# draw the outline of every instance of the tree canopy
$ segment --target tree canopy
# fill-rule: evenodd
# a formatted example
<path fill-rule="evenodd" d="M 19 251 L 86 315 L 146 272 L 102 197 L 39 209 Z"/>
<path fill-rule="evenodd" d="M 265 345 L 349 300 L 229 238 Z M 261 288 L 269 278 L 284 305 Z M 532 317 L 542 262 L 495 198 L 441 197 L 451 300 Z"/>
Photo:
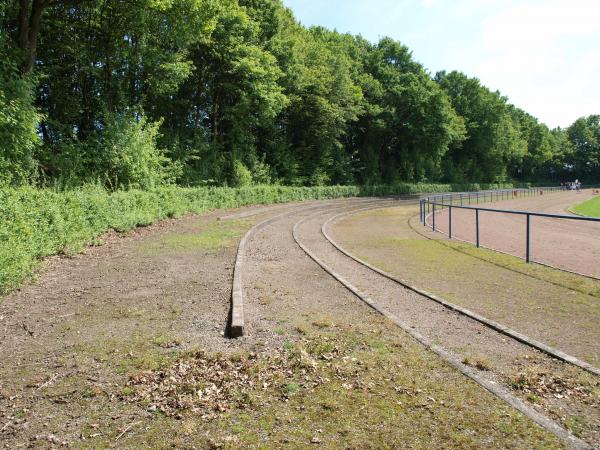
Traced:
<path fill-rule="evenodd" d="M 524 181 L 555 180 L 571 177 L 600 180 L 600 115 L 580 119 L 567 129 L 552 130 L 473 78 L 458 72 L 441 72 L 432 77 L 403 44 L 387 37 L 374 44 L 361 37 L 316 27 L 304 28 L 280 0 L 43 0 L 8 0 L 0 5 L 0 184 L 49 183 L 75 185 L 97 180 L 111 188 L 134 187 L 147 188 L 160 183 L 231 185 L 272 182 L 294 185 L 393 183 L 403 181 L 497 182 L 511 179 Z"/>

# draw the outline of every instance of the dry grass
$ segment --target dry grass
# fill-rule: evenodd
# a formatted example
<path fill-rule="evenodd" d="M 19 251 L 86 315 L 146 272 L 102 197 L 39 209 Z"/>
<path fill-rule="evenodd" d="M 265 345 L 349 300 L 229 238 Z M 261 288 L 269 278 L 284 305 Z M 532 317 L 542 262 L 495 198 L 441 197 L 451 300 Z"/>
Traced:
<path fill-rule="evenodd" d="M 151 414 L 119 441 L 124 446 L 161 448 L 168 445 L 237 448 L 293 447 L 298 448 L 319 444 L 326 448 L 388 448 L 392 447 L 441 448 L 486 448 L 513 447 L 562 448 L 560 443 L 505 404 L 464 378 L 382 319 L 377 331 L 345 326 L 325 330 L 311 325 L 306 336 L 268 353 L 227 355 L 211 354 L 199 351 L 187 352 L 154 371 L 133 372 L 119 396 L 121 402 L 136 404 Z M 120 431 L 112 429 L 110 435 L 88 441 L 93 447 L 108 444 Z"/>

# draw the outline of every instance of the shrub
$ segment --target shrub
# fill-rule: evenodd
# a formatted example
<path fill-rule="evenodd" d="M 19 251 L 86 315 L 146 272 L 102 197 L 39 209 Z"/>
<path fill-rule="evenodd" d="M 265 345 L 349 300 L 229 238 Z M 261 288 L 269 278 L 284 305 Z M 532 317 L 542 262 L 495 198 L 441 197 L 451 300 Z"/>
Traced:
<path fill-rule="evenodd" d="M 241 187 L 250 186 L 252 183 L 252 174 L 250 170 L 241 162 L 239 160 L 235 160 L 233 164 L 232 182 L 232 186 L 237 187 Z"/>
<path fill-rule="evenodd" d="M 126 113 L 121 115 L 108 115 L 103 131 L 98 136 L 88 151 L 88 156 L 91 160 L 87 167 L 97 167 L 97 176 L 113 189 L 133 188 L 138 189 L 151 189 L 166 183 L 173 182 L 181 173 L 181 166 L 173 162 L 165 156 L 165 152 L 157 147 L 156 143 L 161 122 L 148 122 L 144 115 L 133 113 Z"/>
<path fill-rule="evenodd" d="M 16 287 L 26 278 L 30 276 L 42 257 L 57 254 L 71 254 L 81 250 L 101 234 L 111 229 L 126 231 L 140 225 L 147 225 L 157 220 L 190 212 L 200 213 L 213 209 L 231 208 L 254 204 L 262 204 L 330 198 L 408 194 L 423 192 L 441 192 L 474 188 L 511 187 L 510 185 L 494 186 L 489 185 L 463 186 L 424 184 L 401 184 L 393 186 L 339 186 L 293 187 L 265 185 L 230 188 L 219 187 L 187 188 L 168 186 L 147 190 L 108 191 L 100 184 L 64 191 L 28 187 L 12 188 L 0 188 L 0 291 L 6 291 Z"/>

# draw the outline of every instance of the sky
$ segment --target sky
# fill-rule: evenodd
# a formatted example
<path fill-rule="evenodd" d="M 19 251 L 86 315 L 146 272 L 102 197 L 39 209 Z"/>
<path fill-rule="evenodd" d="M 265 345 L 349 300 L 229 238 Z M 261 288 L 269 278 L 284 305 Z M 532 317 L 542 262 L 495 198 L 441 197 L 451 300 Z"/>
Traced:
<path fill-rule="evenodd" d="M 600 0 L 283 0 L 305 26 L 320 25 L 346 33 L 359 34 L 373 42 L 386 35 L 400 41 L 412 50 L 414 59 L 421 63 L 433 74 L 440 70 L 459 70 L 470 76 L 479 78 L 485 86 L 508 97 L 510 102 L 523 109 L 551 127 L 567 127 L 579 117 L 600 113 Z"/>

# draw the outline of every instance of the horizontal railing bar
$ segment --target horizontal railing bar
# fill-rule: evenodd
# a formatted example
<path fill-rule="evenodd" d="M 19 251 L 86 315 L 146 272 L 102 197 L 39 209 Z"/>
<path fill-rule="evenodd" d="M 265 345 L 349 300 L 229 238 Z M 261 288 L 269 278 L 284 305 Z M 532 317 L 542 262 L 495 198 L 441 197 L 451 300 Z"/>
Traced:
<path fill-rule="evenodd" d="M 452 205 L 453 208 L 491 212 L 520 215 L 549 218 L 563 219 L 585 221 L 596 222 L 600 222 L 600 218 L 585 217 L 579 216 L 561 215 L 544 213 L 540 213 L 516 210 L 507 210 L 488 208 L 483 208 L 470 206 L 466 206 Z M 423 201 L 431 205 L 442 206 L 451 206 L 449 205 L 442 205 L 441 203 L 433 202 L 426 199 Z"/>

